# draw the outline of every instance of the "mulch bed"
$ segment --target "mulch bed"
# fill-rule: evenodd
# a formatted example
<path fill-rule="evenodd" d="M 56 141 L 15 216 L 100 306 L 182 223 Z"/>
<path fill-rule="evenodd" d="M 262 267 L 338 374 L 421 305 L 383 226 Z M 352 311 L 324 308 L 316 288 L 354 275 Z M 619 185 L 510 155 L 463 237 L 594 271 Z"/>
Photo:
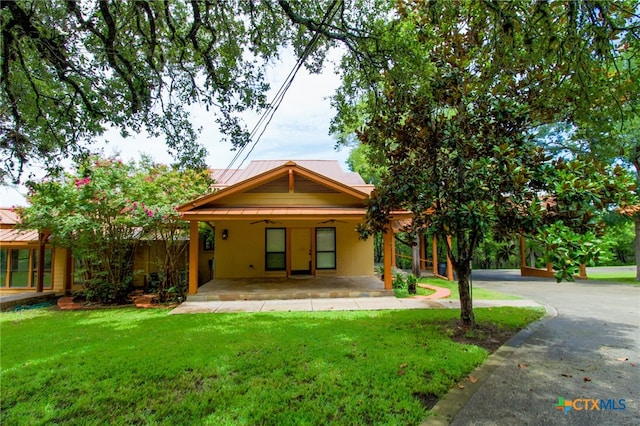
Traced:
<path fill-rule="evenodd" d="M 96 309 L 115 308 L 135 306 L 139 308 L 153 308 L 170 309 L 175 308 L 178 304 L 160 304 L 158 300 L 158 296 L 154 294 L 142 294 L 138 292 L 134 292 L 129 297 L 132 303 L 128 303 L 113 305 L 106 305 L 98 303 L 87 302 L 83 297 L 77 296 L 65 296 L 58 299 L 57 304 L 58 308 L 62 310 L 87 310 Z"/>
<path fill-rule="evenodd" d="M 502 345 L 521 330 L 518 329 L 511 329 L 499 327 L 493 324 L 478 324 L 474 327 L 465 327 L 461 325 L 459 320 L 452 320 L 444 324 L 450 338 L 459 343 L 476 345 L 485 349 L 490 353 L 496 352 Z"/>

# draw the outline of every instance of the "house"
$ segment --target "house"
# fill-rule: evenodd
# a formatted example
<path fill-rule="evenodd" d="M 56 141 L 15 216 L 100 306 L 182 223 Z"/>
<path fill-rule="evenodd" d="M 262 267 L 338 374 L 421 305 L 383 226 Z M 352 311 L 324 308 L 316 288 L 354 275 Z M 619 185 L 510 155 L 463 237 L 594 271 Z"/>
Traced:
<path fill-rule="evenodd" d="M 216 181 L 213 192 L 178 207 L 183 219 L 190 221 L 191 241 L 198 237 L 199 223 L 204 222 L 215 228 L 215 253 L 205 251 L 202 243 L 189 246 L 189 294 L 196 294 L 199 285 L 211 279 L 310 276 L 374 276 L 373 239 L 362 240 L 355 228 L 365 220 L 368 199 L 374 187 L 365 183 L 357 173 L 343 171 L 338 162 L 326 160 L 276 161 L 251 161 L 245 170 L 213 170 L 213 177 Z M 395 212 L 394 218 L 407 218 L 410 212 Z M 388 231 L 385 241 L 390 254 L 392 238 Z M 391 289 L 391 275 L 387 273 L 384 288 Z"/>
<path fill-rule="evenodd" d="M 368 199 L 374 187 L 365 183 L 357 173 L 343 171 L 338 161 L 320 160 L 282 161 L 252 161 L 244 170 L 212 170 L 215 181 L 212 192 L 179 207 L 183 219 L 190 222 L 188 258 L 178 260 L 189 282 L 189 294 L 197 294 L 199 285 L 217 279 L 312 277 L 374 277 L 373 239 L 362 240 L 355 228 L 365 220 Z M 9 209 L 4 209 L 1 217 L 0 250 L 0 281 L 3 285 L 1 292 L 31 292 L 49 290 L 65 293 L 82 288 L 81 277 L 74 275 L 74 262 L 68 250 L 50 246 L 46 232 L 13 230 L 19 218 Z M 162 255 L 162 246 L 152 238 L 138 242 L 134 254 L 134 286 L 146 287 L 151 276 L 158 270 L 158 260 Z M 385 270 L 391 270 L 394 226 L 390 225 L 384 236 Z M 410 211 L 392 212 L 392 223 L 410 218 Z M 380 289 L 391 289 L 391 274 L 386 274 Z M 201 234 L 200 223 L 205 223 L 210 236 Z"/>
<path fill-rule="evenodd" d="M 20 218 L 11 208 L 0 208 L 0 294 L 6 294 L 32 292 L 51 290 L 58 292 L 64 292 L 65 287 L 68 283 L 67 271 L 72 267 L 68 264 L 71 257 L 67 255 L 67 250 L 53 247 L 48 244 L 48 235 L 34 231 L 26 231 L 14 229 Z"/>

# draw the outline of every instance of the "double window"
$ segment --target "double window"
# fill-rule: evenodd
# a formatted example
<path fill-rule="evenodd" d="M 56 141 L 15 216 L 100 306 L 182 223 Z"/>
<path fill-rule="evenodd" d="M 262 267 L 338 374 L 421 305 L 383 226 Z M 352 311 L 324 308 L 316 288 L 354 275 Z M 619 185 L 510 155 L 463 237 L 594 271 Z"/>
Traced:
<path fill-rule="evenodd" d="M 265 269 L 268 271 L 281 271 L 286 270 L 287 253 L 286 252 L 286 228 L 267 228 L 265 231 L 265 244 L 266 248 L 265 261 Z M 333 227 L 322 227 L 320 228 L 315 228 L 315 259 L 316 269 L 322 269 L 327 270 L 336 269 L 336 229 Z"/>
<path fill-rule="evenodd" d="M 19 288 L 33 288 L 37 286 L 38 264 L 39 249 L 19 248 L 12 249 L 2 248 L 0 251 L 0 286 L 4 287 Z M 44 287 L 49 288 L 52 284 L 51 278 L 52 262 L 52 251 L 49 247 L 44 250 Z"/>

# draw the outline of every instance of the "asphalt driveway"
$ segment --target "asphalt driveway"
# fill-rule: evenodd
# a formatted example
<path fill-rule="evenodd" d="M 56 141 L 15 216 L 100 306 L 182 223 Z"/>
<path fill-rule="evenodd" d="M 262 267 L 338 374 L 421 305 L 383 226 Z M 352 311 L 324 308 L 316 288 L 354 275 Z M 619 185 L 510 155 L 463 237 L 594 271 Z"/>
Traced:
<path fill-rule="evenodd" d="M 522 278 L 514 271 L 475 271 L 472 284 L 486 288 L 518 295 L 551 307 L 551 312 L 557 311 L 557 316 L 546 321 L 531 334 L 481 385 L 452 421 L 453 425 L 609 425 L 640 425 L 640 286 L 618 285 L 592 281 L 556 284 L 553 280 Z M 555 408 L 561 398 L 575 405 L 566 412 Z M 592 401 L 582 402 L 576 399 L 605 400 L 604 409 L 596 410 Z"/>

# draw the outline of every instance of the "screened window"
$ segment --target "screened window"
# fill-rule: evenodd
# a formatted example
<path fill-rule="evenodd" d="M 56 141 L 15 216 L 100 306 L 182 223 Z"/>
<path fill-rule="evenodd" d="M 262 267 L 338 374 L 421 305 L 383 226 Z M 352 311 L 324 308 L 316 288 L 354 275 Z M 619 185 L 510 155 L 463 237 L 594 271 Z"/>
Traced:
<path fill-rule="evenodd" d="M 336 231 L 334 227 L 316 228 L 316 269 L 336 269 Z"/>
<path fill-rule="evenodd" d="M 265 242 L 266 248 L 265 269 L 269 271 L 275 271 L 286 270 L 286 230 L 283 228 L 267 228 L 265 231 Z"/>

